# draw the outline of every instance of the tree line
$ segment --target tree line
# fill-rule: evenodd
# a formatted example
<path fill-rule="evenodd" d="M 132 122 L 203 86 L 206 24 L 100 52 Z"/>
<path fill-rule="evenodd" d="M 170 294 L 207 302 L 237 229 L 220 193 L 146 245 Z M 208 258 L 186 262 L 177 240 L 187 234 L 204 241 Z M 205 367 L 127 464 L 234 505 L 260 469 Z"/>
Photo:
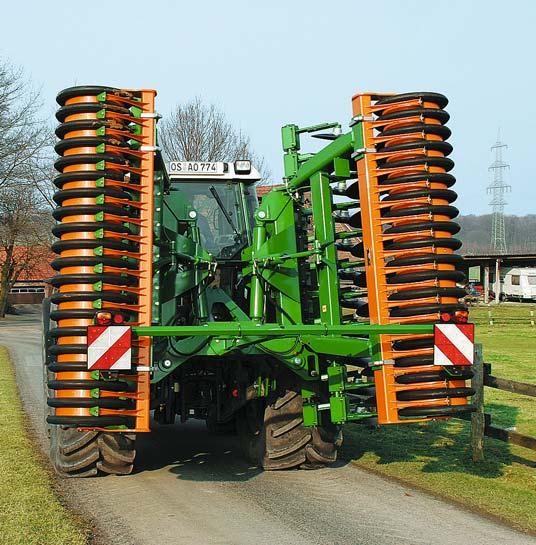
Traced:
<path fill-rule="evenodd" d="M 457 237 L 461 239 L 463 243 L 462 252 L 466 254 L 485 254 L 491 252 L 492 214 L 484 215 L 466 215 L 458 217 L 455 221 L 460 224 L 461 230 Z M 505 228 L 506 244 L 508 253 L 536 253 L 536 213 L 523 216 L 505 215 Z"/>
<path fill-rule="evenodd" d="M 26 76 L 23 69 L 14 65 L 7 60 L 0 59 L 0 317 L 4 317 L 8 309 L 8 295 L 12 287 L 22 275 L 31 273 L 40 262 L 48 257 L 48 248 L 52 241 L 51 229 L 54 186 L 52 182 L 54 175 L 54 120 L 43 117 L 43 101 L 41 93 Z M 174 160 L 193 161 L 234 161 L 238 159 L 250 159 L 261 173 L 263 183 L 268 181 L 270 173 L 263 158 L 254 152 L 250 138 L 230 122 L 221 109 L 197 97 L 188 101 L 179 103 L 159 125 L 160 144 L 165 158 Z"/>

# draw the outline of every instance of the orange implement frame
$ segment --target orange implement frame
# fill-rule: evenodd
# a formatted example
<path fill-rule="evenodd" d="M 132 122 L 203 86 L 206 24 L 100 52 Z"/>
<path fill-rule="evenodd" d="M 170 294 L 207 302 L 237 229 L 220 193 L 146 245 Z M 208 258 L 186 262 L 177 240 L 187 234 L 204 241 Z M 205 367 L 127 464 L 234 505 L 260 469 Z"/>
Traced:
<path fill-rule="evenodd" d="M 141 223 L 139 231 L 140 240 L 139 283 L 140 292 L 138 302 L 139 306 L 138 319 L 140 325 L 150 326 L 152 319 L 152 281 L 153 273 L 152 266 L 153 246 L 154 172 L 155 140 L 155 125 L 156 121 L 155 104 L 156 90 L 141 90 L 141 98 L 143 115 L 142 130 L 141 187 L 140 198 L 141 206 L 140 215 Z M 136 403 L 136 431 L 150 431 L 150 372 L 138 372 L 138 395 Z M 137 340 L 138 365 L 150 366 L 151 360 L 151 339 L 147 337 L 142 337 Z"/>
<path fill-rule="evenodd" d="M 357 166 L 363 235 L 363 244 L 367 251 L 365 257 L 368 303 L 371 323 L 380 324 L 390 324 L 387 302 L 387 291 L 385 267 L 385 258 L 382 240 L 382 227 L 380 201 L 380 194 L 374 153 L 367 153 L 367 150 L 374 150 L 374 130 L 371 121 L 364 121 L 362 125 L 363 131 L 363 143 L 365 150 L 363 159 L 357 162 Z M 378 415 L 379 424 L 395 422 L 398 420 L 394 383 L 394 366 L 389 364 L 383 364 L 380 370 L 374 372 Z M 372 120 L 373 113 L 372 100 L 372 95 L 361 94 L 353 97 L 353 115 Z M 381 358 L 383 362 L 392 361 L 393 355 L 389 335 L 380 335 Z"/>
<path fill-rule="evenodd" d="M 121 97 L 117 101 L 129 103 L 142 110 L 141 117 L 127 119 L 141 125 L 141 134 L 137 136 L 141 145 L 140 150 L 135 153 L 139 160 L 139 167 L 126 169 L 139 175 L 139 184 L 131 184 L 127 181 L 119 183 L 112 181 L 111 185 L 119 186 L 136 191 L 139 195 L 139 200 L 134 206 L 139 209 L 139 218 L 129 222 L 139 227 L 136 236 L 126 236 L 122 234 L 117 237 L 129 239 L 138 243 L 140 249 L 133 256 L 138 262 L 138 269 L 132 273 L 139 279 L 137 287 L 125 290 L 138 294 L 138 304 L 129 307 L 137 313 L 137 321 L 131 325 L 150 326 L 152 321 L 152 285 L 154 182 L 154 158 L 156 149 L 155 134 L 156 115 L 155 110 L 155 102 L 156 90 L 127 90 L 140 98 L 141 101 L 129 101 Z M 117 375 L 119 380 L 135 381 L 136 391 L 130 394 L 123 392 L 119 394 L 111 392 L 104 397 L 127 397 L 135 401 L 135 409 L 129 410 L 100 409 L 99 414 L 103 416 L 121 415 L 135 417 L 135 426 L 131 429 L 117 428 L 79 428 L 111 432 L 150 432 L 150 389 L 151 337 L 141 337 L 133 340 L 133 366 L 144 368 L 135 374 Z M 122 304 L 116 305 L 108 303 L 105 308 L 127 308 Z"/>
<path fill-rule="evenodd" d="M 389 250 L 388 243 L 394 239 L 384 233 L 384 226 L 389 225 L 407 225 L 415 219 L 449 221 L 447 217 L 434 217 L 430 214 L 419 216 L 386 219 L 382 214 L 382 210 L 388 207 L 394 208 L 395 204 L 382 202 L 381 194 L 386 192 L 385 186 L 380 188 L 379 176 L 389 176 L 391 172 L 410 176 L 426 170 L 427 166 L 396 167 L 392 172 L 389 168 L 389 162 L 394 153 L 385 153 L 379 145 L 389 140 L 403 149 L 400 145 L 417 138 L 424 138 L 421 134 L 408 134 L 382 138 L 378 131 L 377 114 L 383 110 L 375 104 L 378 99 L 394 96 L 390 94 L 358 94 L 353 97 L 353 116 L 361 121 L 363 146 L 361 159 L 357 161 L 357 166 L 364 248 L 366 248 L 365 263 L 370 320 L 371 324 L 418 323 L 432 323 L 439 318 L 438 314 L 395 318 L 389 313 L 393 307 L 406 308 L 412 303 L 404 301 L 394 303 L 389 298 L 398 288 L 388 283 L 386 274 L 396 272 L 413 272 L 421 270 L 418 266 L 387 269 L 389 260 L 397 254 Z M 439 380 L 435 382 L 420 382 L 408 384 L 396 379 L 404 374 L 431 371 L 431 365 L 415 366 L 408 369 L 398 368 L 394 365 L 397 357 L 431 355 L 431 349 L 427 347 L 408 350 L 394 350 L 393 342 L 406 340 L 408 336 L 380 335 L 381 366 L 374 373 L 379 424 L 418 422 L 431 419 L 426 417 L 403 418 L 399 417 L 399 410 L 409 407 L 442 407 L 448 405 L 463 405 L 467 403 L 466 398 L 454 398 L 440 397 L 436 399 L 401 401 L 398 393 L 410 390 L 415 391 L 446 387 L 450 388 L 463 387 L 466 382 L 458 380 Z M 393 194 L 400 194 L 404 191 L 425 189 L 429 190 L 435 187 L 422 180 L 394 187 Z M 397 161 L 432 154 L 424 149 L 412 149 L 408 151 L 397 151 L 396 156 Z M 424 104 L 417 99 L 412 99 L 391 105 L 391 111 L 415 108 Z M 455 282 L 420 282 L 418 288 L 434 286 L 453 288 Z M 449 204 L 444 202 L 412 198 L 408 205 Z M 446 253 L 453 254 L 451 250 L 438 249 L 432 246 L 425 250 L 431 253 Z M 432 303 L 437 299 L 422 298 L 417 302 Z M 445 298 L 439 302 L 453 304 L 458 300 Z M 438 233 L 433 236 L 450 238 L 449 233 Z M 404 237 L 405 242 L 414 238 L 414 233 Z M 453 270 L 453 266 L 440 266 L 439 269 Z M 437 105 L 424 103 L 425 107 L 437 108 Z M 380 174 L 378 163 L 384 160 Z M 427 140 L 435 140 L 434 136 L 426 135 Z M 418 255 L 421 250 L 406 255 Z M 425 337 L 421 335 L 411 337 L 417 339 Z M 403 122 L 408 124 L 411 119 L 406 118 Z M 438 168 L 436 172 L 445 172 Z"/>

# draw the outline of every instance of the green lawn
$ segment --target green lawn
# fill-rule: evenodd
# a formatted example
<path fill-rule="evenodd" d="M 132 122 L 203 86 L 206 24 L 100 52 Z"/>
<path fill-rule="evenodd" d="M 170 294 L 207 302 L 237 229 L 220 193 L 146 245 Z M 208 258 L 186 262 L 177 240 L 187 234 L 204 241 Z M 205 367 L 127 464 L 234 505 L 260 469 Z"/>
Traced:
<path fill-rule="evenodd" d="M 514 379 L 526 382 L 536 383 L 536 327 L 530 326 L 530 310 L 536 312 L 536 305 L 520 304 L 510 304 L 506 304 L 475 307 L 470 308 L 470 320 L 476 324 L 476 331 L 477 341 L 483 344 L 484 360 L 493 364 L 492 368 L 495 375 Z M 488 325 L 488 311 L 492 316 L 494 325 Z"/>
<path fill-rule="evenodd" d="M 80 525 L 66 508 L 62 506 L 53 490 L 52 481 L 27 433 L 27 425 L 18 395 L 14 376 L 6 349 L 0 346 L 0 544 L 5 545 L 83 545 L 87 543 L 86 536 Z"/>
<path fill-rule="evenodd" d="M 519 529 L 536 533 L 536 452 L 491 439 L 485 439 L 485 462 L 472 463 L 469 441 L 469 422 L 451 420 L 401 426 L 385 426 L 379 429 L 369 429 L 357 426 L 346 426 L 343 456 L 353 458 L 356 465 L 389 476 L 438 495 L 463 504 L 478 511 L 501 519 Z M 483 343 L 484 360 L 491 363 L 494 376 L 529 382 L 536 382 L 536 328 L 530 326 L 530 310 L 536 310 L 534 305 L 509 305 L 490 306 L 494 322 L 493 327 L 488 324 L 488 307 L 471 307 L 471 319 L 476 325 L 477 342 Z M 499 427 L 515 427 L 521 434 L 536 435 L 536 399 L 486 388 L 486 411 L 492 414 L 492 422 Z"/>
<path fill-rule="evenodd" d="M 536 384 L 536 327 L 530 326 L 530 310 L 536 311 L 536 305 L 520 304 L 503 304 L 472 308 L 470 313 L 471 319 L 476 325 L 477 342 L 483 343 L 484 360 L 492 364 L 492 374 L 496 376 Z M 487 412 L 491 413 L 493 423 L 500 427 L 515 427 L 518 432 L 529 435 L 536 435 L 536 399 L 489 388 L 485 391 Z M 492 316 L 494 325 L 490 326 L 488 322 L 488 311 Z"/>

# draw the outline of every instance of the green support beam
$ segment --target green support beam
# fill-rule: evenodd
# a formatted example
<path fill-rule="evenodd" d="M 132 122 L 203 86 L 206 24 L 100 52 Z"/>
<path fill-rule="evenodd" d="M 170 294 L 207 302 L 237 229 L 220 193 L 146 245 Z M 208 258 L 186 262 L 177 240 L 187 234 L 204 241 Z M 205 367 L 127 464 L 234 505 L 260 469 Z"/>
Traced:
<path fill-rule="evenodd" d="M 389 334 L 393 335 L 402 334 L 432 334 L 434 325 L 430 324 L 400 325 L 396 324 L 378 325 L 361 323 L 341 325 L 315 324 L 307 325 L 301 324 L 280 326 L 276 324 L 257 324 L 250 322 L 211 322 L 202 325 L 194 326 L 133 326 L 133 332 L 139 336 L 160 337 L 168 337 L 212 336 L 229 337 L 256 336 L 277 337 L 311 335 L 327 336 L 331 335 L 354 336 Z"/>
<path fill-rule="evenodd" d="M 319 247 L 321 253 L 317 262 L 317 277 L 319 289 L 320 321 L 332 325 L 340 324 L 341 320 L 339 297 L 339 284 L 337 268 L 337 251 L 335 245 L 335 230 L 332 215 L 333 210 L 329 177 L 325 173 L 319 172 L 312 176 L 310 183 L 313 214 L 313 222 L 315 238 L 315 242 Z"/>
<path fill-rule="evenodd" d="M 295 176 L 288 180 L 287 186 L 289 190 L 293 191 L 307 185 L 311 177 L 317 173 L 323 170 L 337 158 L 354 150 L 354 133 L 352 131 L 340 136 L 330 144 L 299 166 Z"/>

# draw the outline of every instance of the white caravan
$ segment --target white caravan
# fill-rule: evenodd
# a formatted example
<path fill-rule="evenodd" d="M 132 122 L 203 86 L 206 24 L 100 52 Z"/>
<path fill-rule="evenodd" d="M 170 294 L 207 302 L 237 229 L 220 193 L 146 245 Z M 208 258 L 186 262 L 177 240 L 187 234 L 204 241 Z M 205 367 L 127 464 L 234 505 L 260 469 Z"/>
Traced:
<path fill-rule="evenodd" d="M 526 300 L 536 300 L 536 268 L 513 268 L 507 270 L 504 274 L 501 284 L 501 300 L 517 300 L 521 301 Z"/>

